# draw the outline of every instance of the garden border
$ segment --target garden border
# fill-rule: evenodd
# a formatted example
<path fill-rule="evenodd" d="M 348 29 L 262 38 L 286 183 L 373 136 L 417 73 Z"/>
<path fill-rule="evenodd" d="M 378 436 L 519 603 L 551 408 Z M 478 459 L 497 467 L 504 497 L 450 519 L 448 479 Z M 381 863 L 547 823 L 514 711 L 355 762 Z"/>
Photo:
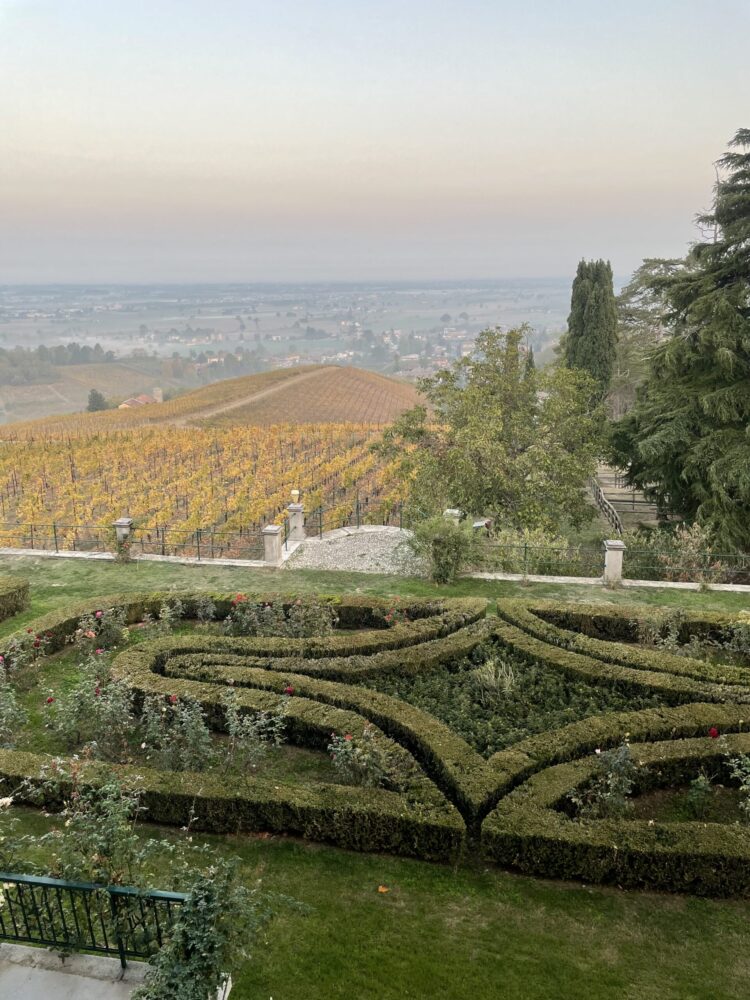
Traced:
<path fill-rule="evenodd" d="M 613 882 L 624 887 L 656 889 L 720 897 L 750 894 L 750 837 L 746 828 L 703 822 L 659 823 L 635 820 L 574 820 L 560 810 L 570 792 L 586 782 L 596 770 L 595 757 L 551 765 L 537 772 L 503 798 L 486 818 L 481 831 L 482 858 L 528 874 L 600 882 Z M 669 768 L 667 777 L 676 780 L 695 774 L 700 765 L 718 764 L 721 756 L 716 743 L 703 729 L 703 737 L 675 739 L 674 728 L 663 731 L 666 741 L 630 744 L 633 753 L 645 770 L 640 775 L 645 787 L 665 783 L 656 772 Z M 727 735 L 728 748 L 744 752 L 750 751 L 750 733 Z M 723 723 L 739 728 L 743 723 L 736 709 L 734 719 L 725 718 Z M 698 709 L 699 717 L 707 706 L 684 706 Z"/>

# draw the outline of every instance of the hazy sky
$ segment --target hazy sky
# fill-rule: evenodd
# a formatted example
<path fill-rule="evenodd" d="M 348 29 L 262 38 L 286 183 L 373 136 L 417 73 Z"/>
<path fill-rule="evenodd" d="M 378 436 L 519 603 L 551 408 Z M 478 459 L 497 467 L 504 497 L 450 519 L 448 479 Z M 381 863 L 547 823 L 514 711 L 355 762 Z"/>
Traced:
<path fill-rule="evenodd" d="M 460 0 L 0 0 L 0 283 L 46 281 L 328 280 L 547 276 L 572 274 L 580 256 L 609 256 L 617 274 L 627 274 L 644 256 L 681 255 L 695 234 L 693 215 L 709 205 L 714 162 L 738 127 L 750 127 L 749 0 Z"/>

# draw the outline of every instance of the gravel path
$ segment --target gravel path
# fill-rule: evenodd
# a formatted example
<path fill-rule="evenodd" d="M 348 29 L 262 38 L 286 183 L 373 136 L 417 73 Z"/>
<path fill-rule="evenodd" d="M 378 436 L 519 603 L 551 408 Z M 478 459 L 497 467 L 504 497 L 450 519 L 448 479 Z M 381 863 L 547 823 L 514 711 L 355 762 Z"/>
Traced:
<path fill-rule="evenodd" d="M 303 568 L 411 576 L 422 575 L 423 570 L 420 562 L 407 546 L 407 540 L 411 533 L 395 527 L 365 526 L 359 529 L 345 528 L 326 533 L 322 539 L 312 538 L 306 540 L 285 564 L 294 570 Z"/>

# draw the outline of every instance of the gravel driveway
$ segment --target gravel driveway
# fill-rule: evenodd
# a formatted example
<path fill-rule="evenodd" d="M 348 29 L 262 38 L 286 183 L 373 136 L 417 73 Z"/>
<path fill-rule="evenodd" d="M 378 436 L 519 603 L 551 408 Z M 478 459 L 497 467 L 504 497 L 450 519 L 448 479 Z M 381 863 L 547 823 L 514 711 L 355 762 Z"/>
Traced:
<path fill-rule="evenodd" d="M 315 569 L 411 576 L 423 575 L 424 570 L 420 560 L 412 553 L 406 542 L 412 532 L 389 526 L 364 526 L 358 529 L 344 528 L 326 533 L 322 539 L 308 538 L 290 558 L 286 565 L 294 569 Z"/>

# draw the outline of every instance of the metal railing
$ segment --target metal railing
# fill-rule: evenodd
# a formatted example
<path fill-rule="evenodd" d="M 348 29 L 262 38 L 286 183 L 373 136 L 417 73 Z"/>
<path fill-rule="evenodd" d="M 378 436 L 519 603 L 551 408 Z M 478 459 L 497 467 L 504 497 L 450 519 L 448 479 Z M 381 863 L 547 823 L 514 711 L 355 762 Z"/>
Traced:
<path fill-rule="evenodd" d="M 497 542 L 490 537 L 480 543 L 476 567 L 484 571 L 522 574 L 595 578 L 603 577 L 604 569 L 604 552 L 602 546 L 538 546 L 526 544 L 509 544 Z"/>
<path fill-rule="evenodd" d="M 260 529 L 223 531 L 213 528 L 202 528 L 194 530 L 158 526 L 154 527 L 137 527 L 133 529 L 129 538 L 132 555 L 145 554 L 163 555 L 202 559 L 234 558 L 239 559 L 262 560 L 264 556 L 263 538 Z"/>
<path fill-rule="evenodd" d="M 628 545 L 623 555 L 623 574 L 625 578 L 668 582 L 727 583 L 750 584 L 750 554 L 716 552 L 707 550 L 686 552 L 676 548 L 672 550 L 633 546 Z"/>
<path fill-rule="evenodd" d="M 325 532 L 346 527 L 360 528 L 366 525 L 382 525 L 402 528 L 409 527 L 412 522 L 402 503 L 386 504 L 379 500 L 371 501 L 369 497 L 362 498 L 358 497 L 351 502 L 329 507 L 318 507 L 306 514 L 305 525 L 308 536 L 314 535 L 321 537 Z"/>
<path fill-rule="evenodd" d="M 619 538 L 623 533 L 623 525 L 620 516 L 610 501 L 606 497 L 596 476 L 593 476 L 590 480 L 590 486 L 594 499 L 599 510 L 606 519 Z"/>
<path fill-rule="evenodd" d="M 142 892 L 134 888 L 69 882 L 52 878 L 0 873 L 0 939 L 27 944 L 41 945 L 64 954 L 87 952 L 118 957 L 122 966 L 126 966 L 127 959 L 149 959 L 159 950 L 176 919 L 176 912 L 187 898 L 186 894 L 160 891 Z"/>
<path fill-rule="evenodd" d="M 193 529 L 187 529 L 176 526 L 134 527 L 129 538 L 132 555 L 151 554 L 201 559 L 228 558 L 262 560 L 264 551 L 261 529 L 256 526 L 228 531 L 214 527 Z M 55 552 L 73 551 L 103 553 L 112 551 L 115 545 L 111 530 L 100 526 L 79 524 L 37 523 L 0 523 L 0 547 L 41 550 Z"/>

